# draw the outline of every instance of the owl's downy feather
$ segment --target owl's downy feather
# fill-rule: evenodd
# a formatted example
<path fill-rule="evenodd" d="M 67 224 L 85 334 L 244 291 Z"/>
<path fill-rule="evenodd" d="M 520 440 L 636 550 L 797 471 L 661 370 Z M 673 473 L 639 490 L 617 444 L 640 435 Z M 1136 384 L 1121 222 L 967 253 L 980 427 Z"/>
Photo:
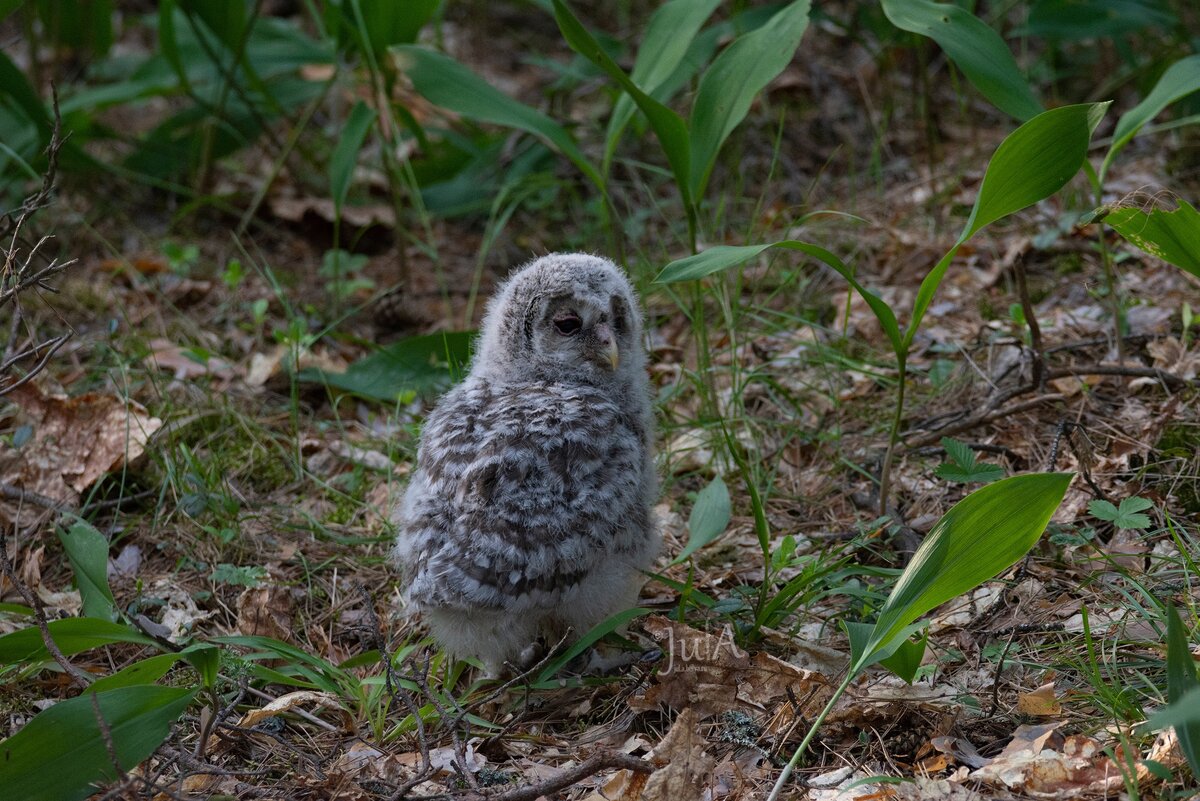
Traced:
<path fill-rule="evenodd" d="M 611 261 L 581 254 L 557 254 L 538 259 L 515 272 L 490 302 L 474 364 L 465 380 L 441 399 L 425 424 L 414 474 L 397 517 L 400 531 L 394 557 L 404 573 L 409 601 L 421 611 L 438 641 L 455 653 L 479 657 L 494 670 L 514 658 L 540 634 L 557 635 L 569 627 L 577 634 L 632 603 L 660 546 L 651 511 L 657 488 L 652 452 L 652 412 L 642 341 L 641 315 L 630 283 Z"/>

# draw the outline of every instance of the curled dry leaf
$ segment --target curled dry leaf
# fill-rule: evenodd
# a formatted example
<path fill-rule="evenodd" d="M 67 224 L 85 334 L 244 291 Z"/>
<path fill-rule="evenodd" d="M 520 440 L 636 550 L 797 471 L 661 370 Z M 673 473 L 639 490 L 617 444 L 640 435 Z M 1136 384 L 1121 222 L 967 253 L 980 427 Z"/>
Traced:
<path fill-rule="evenodd" d="M 150 436 L 162 426 L 162 420 L 152 416 L 138 403 L 95 392 L 72 398 L 63 395 L 46 393 L 31 383 L 16 388 L 5 397 L 21 407 L 19 424 L 31 426 L 32 436 L 20 448 L 0 447 L 0 482 L 41 495 L 70 506 L 76 505 L 82 493 L 103 475 L 132 462 L 141 455 Z M 0 519 L 5 515 L 0 505 Z"/>
<path fill-rule="evenodd" d="M 252 727 L 264 720 L 284 713 L 296 708 L 301 708 L 312 705 L 323 708 L 341 710 L 337 697 L 331 693 L 305 690 L 288 693 L 278 698 L 259 709 L 251 710 L 239 721 L 239 725 L 246 728 Z M 342 712 L 343 722 L 352 728 L 353 722 L 343 710 Z"/>
<path fill-rule="evenodd" d="M 802 669 L 764 653 L 749 654 L 738 647 L 727 629 L 716 635 L 696 630 L 684 624 L 656 616 L 645 620 L 643 626 L 664 652 L 666 663 L 644 695 L 631 697 L 628 704 L 636 711 L 657 709 L 661 706 L 682 710 L 690 708 L 699 719 L 733 709 L 756 712 L 775 711 L 781 704 L 791 708 L 790 696 L 800 704 L 799 714 L 810 716 L 817 714 L 834 690 L 823 675 Z"/>

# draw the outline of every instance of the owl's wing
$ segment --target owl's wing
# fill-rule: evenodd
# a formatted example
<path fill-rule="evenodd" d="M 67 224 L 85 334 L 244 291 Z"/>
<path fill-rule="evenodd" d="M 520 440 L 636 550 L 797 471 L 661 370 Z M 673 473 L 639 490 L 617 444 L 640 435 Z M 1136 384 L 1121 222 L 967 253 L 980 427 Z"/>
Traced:
<path fill-rule="evenodd" d="M 407 497 L 401 541 L 411 573 L 410 597 L 422 604 L 467 608 L 545 608 L 589 574 L 600 560 L 629 558 L 642 547 L 651 524 L 641 495 L 646 465 L 644 437 L 639 421 L 599 394 L 585 390 L 538 387 L 498 395 L 485 387 L 466 388 L 452 403 L 443 403 L 427 422 L 419 458 L 420 468 Z"/>

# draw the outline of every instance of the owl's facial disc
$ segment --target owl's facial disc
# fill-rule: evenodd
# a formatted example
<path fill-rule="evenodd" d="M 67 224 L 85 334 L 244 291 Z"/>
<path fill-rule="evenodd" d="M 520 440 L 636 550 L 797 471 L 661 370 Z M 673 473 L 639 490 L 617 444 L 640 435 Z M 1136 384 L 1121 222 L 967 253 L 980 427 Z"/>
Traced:
<path fill-rule="evenodd" d="M 575 306 L 560 308 L 551 314 L 550 323 L 553 330 L 566 349 L 564 353 L 572 353 L 576 359 L 580 358 L 606 371 L 616 371 L 620 361 L 619 344 L 617 335 L 608 319 L 608 313 L 586 306 L 578 311 Z"/>

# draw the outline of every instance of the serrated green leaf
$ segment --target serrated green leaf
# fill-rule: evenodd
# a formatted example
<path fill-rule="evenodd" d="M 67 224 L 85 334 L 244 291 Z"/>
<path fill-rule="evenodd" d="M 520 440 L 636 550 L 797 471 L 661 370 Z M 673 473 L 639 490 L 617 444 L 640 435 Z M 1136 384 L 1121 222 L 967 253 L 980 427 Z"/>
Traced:
<path fill-rule="evenodd" d="M 84 616 L 116 621 L 117 615 L 115 601 L 108 583 L 107 572 L 109 541 L 106 537 L 84 520 L 77 518 L 68 528 L 58 528 L 58 534 L 73 570 L 82 601 Z"/>
<path fill-rule="evenodd" d="M 896 651 L 907 637 L 903 632 L 913 621 L 946 601 L 972 589 L 1010 566 L 1027 553 L 1040 536 L 1060 503 L 1073 477 L 1071 473 L 1042 473 L 1011 477 L 976 490 L 950 509 L 926 536 L 913 558 L 900 577 L 880 612 L 869 639 L 852 659 L 851 675 Z"/>
<path fill-rule="evenodd" d="M 727 529 L 731 516 L 731 501 L 727 487 L 720 476 L 716 476 L 698 495 L 689 518 L 689 542 L 671 564 L 677 564 L 684 561 L 693 554 L 720 536 Z"/>
<path fill-rule="evenodd" d="M 1004 469 L 998 465 L 987 463 L 977 463 L 967 468 L 950 464 L 941 464 L 935 471 L 935 475 L 943 479 L 959 483 L 989 483 L 1004 477 Z"/>
<path fill-rule="evenodd" d="M 963 469 L 968 471 L 975 465 L 977 460 L 974 451 L 966 444 L 950 437 L 942 437 L 941 443 L 947 454 L 954 464 Z"/>
<path fill-rule="evenodd" d="M 1099 499 L 1090 500 L 1087 506 L 1089 514 L 1102 520 L 1110 521 L 1115 521 L 1119 515 L 1119 511 L 1115 505 L 1108 501 Z"/>
<path fill-rule="evenodd" d="M 1119 508 L 1108 501 L 1098 499 L 1088 502 L 1088 510 L 1094 517 L 1111 522 L 1119 529 L 1145 529 L 1151 525 L 1150 517 L 1136 512 L 1153 507 L 1153 503 L 1145 499 L 1134 497 L 1123 500 Z"/>
<path fill-rule="evenodd" d="M 97 694 L 91 692 L 60 702 L 38 714 L 18 732 L 0 743 L 0 787 L 5 797 L 25 801 L 77 801 L 93 794 L 95 783 L 117 780 L 108 748 L 110 743 L 122 771 L 129 771 L 150 756 L 166 738 L 173 723 L 181 716 L 195 694 L 195 690 L 148 685 L 124 687 Z M 107 732 L 102 734 L 97 718 L 97 709 Z"/>
<path fill-rule="evenodd" d="M 956 5 L 918 0 L 882 0 L 882 7 L 890 22 L 903 30 L 932 38 L 984 96 L 1001 110 L 1021 120 L 1028 120 L 1042 112 L 1042 106 L 1033 93 L 1001 36 L 968 11 Z"/>

